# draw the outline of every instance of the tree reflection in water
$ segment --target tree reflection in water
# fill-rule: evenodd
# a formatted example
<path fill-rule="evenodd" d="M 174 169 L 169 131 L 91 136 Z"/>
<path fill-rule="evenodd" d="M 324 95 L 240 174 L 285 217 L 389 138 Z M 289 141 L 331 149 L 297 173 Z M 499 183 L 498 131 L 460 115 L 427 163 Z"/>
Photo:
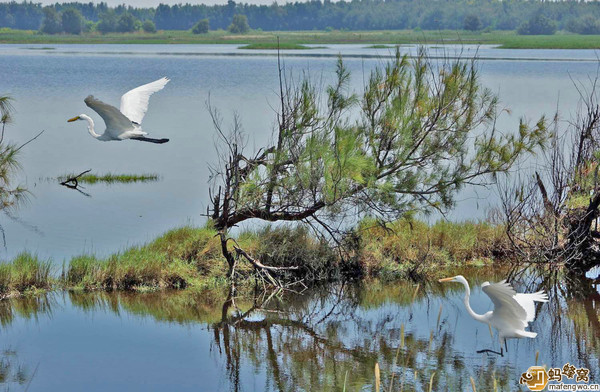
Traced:
<path fill-rule="evenodd" d="M 213 360 L 224 365 L 223 374 L 230 390 L 240 391 L 257 382 L 269 391 L 348 390 L 372 389 L 375 363 L 379 363 L 383 387 L 388 391 L 393 374 L 393 391 L 427 391 L 433 373 L 433 391 L 471 391 L 471 376 L 479 391 L 518 391 L 518 375 L 535 363 L 536 351 L 540 350 L 539 365 L 560 366 L 569 361 L 590 369 L 592 381 L 598 382 L 599 372 L 600 333 L 598 280 L 563 275 L 558 270 L 541 274 L 518 270 L 493 272 L 490 268 L 461 271 L 474 287 L 486 280 L 495 281 L 512 276 L 518 291 L 530 291 L 545 288 L 551 296 L 551 302 L 543 307 L 533 327 L 539 334 L 535 340 L 509 342 L 509 354 L 503 358 L 476 354 L 474 347 L 497 343 L 497 337 L 491 339 L 487 330 L 472 322 L 462 310 L 463 288 L 434 283 L 417 285 L 409 282 L 348 284 L 315 287 L 301 294 L 286 292 L 242 292 L 234 296 L 227 288 L 197 292 L 192 290 L 145 293 L 96 293 L 74 292 L 0 302 L 0 324 L 3 328 L 19 317 L 33 319 L 62 310 L 63 306 L 54 307 L 55 303 L 62 301 L 90 313 L 101 311 L 153 319 L 157 322 L 168 322 L 208 328 L 212 342 L 202 361 Z M 474 299 L 486 299 L 474 289 Z"/>

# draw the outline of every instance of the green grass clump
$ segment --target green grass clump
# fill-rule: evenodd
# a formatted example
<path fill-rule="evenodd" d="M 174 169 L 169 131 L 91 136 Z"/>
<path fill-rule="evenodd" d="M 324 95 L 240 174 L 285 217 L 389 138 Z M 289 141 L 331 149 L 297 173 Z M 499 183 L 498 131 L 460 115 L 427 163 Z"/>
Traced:
<path fill-rule="evenodd" d="M 77 177 L 77 181 L 82 183 L 93 184 L 100 183 L 100 182 L 109 184 L 116 183 L 127 183 L 142 182 L 157 181 L 160 177 L 156 174 L 115 174 L 110 173 L 102 175 L 87 174 Z M 77 175 L 75 174 L 69 174 L 58 177 L 58 181 L 64 181 Z"/>
<path fill-rule="evenodd" d="M 317 238 L 304 226 L 280 226 L 240 232 L 236 235 L 236 239 L 228 242 L 229 250 L 234 253 L 233 245 L 237 245 L 263 264 L 278 267 L 298 266 L 298 269 L 277 272 L 280 280 L 301 279 L 308 281 L 322 281 L 361 277 L 375 277 L 387 279 L 432 276 L 443 267 L 464 264 L 485 265 L 506 246 L 502 227 L 482 222 L 468 222 L 454 223 L 441 221 L 432 225 L 416 220 L 400 219 L 384 228 L 371 219 L 364 219 L 350 236 L 344 239 L 349 251 L 342 259 L 330 244 Z M 215 229 L 209 224 L 202 228 L 187 227 L 171 230 L 148 244 L 132 248 L 104 259 L 88 255 L 73 258 L 63 273 L 63 280 L 66 287 L 88 289 L 153 291 L 159 289 L 192 287 L 199 288 L 218 287 L 224 283 L 228 268 L 222 253 L 220 240 Z M 235 270 L 242 277 L 249 277 L 253 271 L 253 266 L 241 257 Z"/>
<path fill-rule="evenodd" d="M 255 255 L 263 264 L 280 267 L 300 266 L 297 271 L 291 271 L 291 275 L 296 275 L 308 281 L 328 280 L 339 277 L 340 267 L 338 256 L 332 248 L 325 242 L 313 237 L 305 226 L 281 226 L 276 228 L 267 227 L 257 232 L 258 246 Z"/>
<path fill-rule="evenodd" d="M 83 255 L 72 259 L 63 273 L 64 284 L 71 288 L 115 290 L 132 290 L 143 291 L 170 288 L 203 287 L 215 285 L 215 278 L 225 276 L 225 264 L 220 252 L 220 243 L 215 236 L 216 231 L 209 226 L 201 228 L 184 227 L 170 231 L 148 244 L 132 248 L 104 259 L 100 259 L 90 255 Z"/>
<path fill-rule="evenodd" d="M 323 47 L 310 47 L 305 45 L 294 43 L 271 43 L 265 42 L 263 43 L 254 43 L 239 47 L 239 49 L 252 49 L 256 50 L 263 49 L 270 49 L 275 50 L 279 49 L 284 50 L 301 50 L 321 48 Z"/>
<path fill-rule="evenodd" d="M 432 225 L 416 220 L 401 219 L 384 227 L 367 218 L 360 223 L 354 234 L 356 243 L 356 257 L 365 275 L 393 279 L 409 275 L 434 274 L 438 267 L 453 264 L 481 264 L 501 254 L 507 247 L 503 227 L 484 222 L 456 222 L 439 221 Z"/>
<path fill-rule="evenodd" d="M 12 296 L 36 292 L 39 290 L 46 290 L 52 288 L 51 265 L 50 261 L 41 261 L 35 256 L 25 252 L 18 255 L 10 262 L 0 264 L 0 299 Z"/>
<path fill-rule="evenodd" d="M 371 45 L 364 48 L 371 49 L 379 49 L 394 48 L 394 46 L 387 45 L 383 44 L 374 44 L 376 45 Z"/>
<path fill-rule="evenodd" d="M 196 271 L 194 266 L 181 260 L 168 261 L 163 253 L 153 252 L 143 247 L 138 248 L 132 248 L 122 253 L 110 256 L 108 259 L 100 260 L 92 256 L 82 256 L 72 259 L 64 277 L 66 286 L 86 289 L 125 290 L 142 290 L 168 288 L 184 288 L 191 284 L 196 278 Z"/>

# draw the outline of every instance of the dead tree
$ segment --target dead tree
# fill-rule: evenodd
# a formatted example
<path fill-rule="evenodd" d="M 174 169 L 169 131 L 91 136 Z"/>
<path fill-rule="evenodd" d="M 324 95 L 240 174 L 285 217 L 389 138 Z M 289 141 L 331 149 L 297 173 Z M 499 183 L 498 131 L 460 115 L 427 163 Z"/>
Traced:
<path fill-rule="evenodd" d="M 583 273 L 600 264 L 600 233 L 597 229 L 597 220 L 600 215 L 600 184 L 598 180 L 598 160 L 600 156 L 600 110 L 597 87 L 598 77 L 587 90 L 583 84 L 576 85 L 580 93 L 580 103 L 575 119 L 569 122 L 567 128 L 562 128 L 560 119 L 555 115 L 551 147 L 545 155 L 540 167 L 535 171 L 529 180 L 517 181 L 516 185 L 504 188 L 501 193 L 502 207 L 507 233 L 518 256 L 537 262 L 561 263 L 574 272 Z"/>

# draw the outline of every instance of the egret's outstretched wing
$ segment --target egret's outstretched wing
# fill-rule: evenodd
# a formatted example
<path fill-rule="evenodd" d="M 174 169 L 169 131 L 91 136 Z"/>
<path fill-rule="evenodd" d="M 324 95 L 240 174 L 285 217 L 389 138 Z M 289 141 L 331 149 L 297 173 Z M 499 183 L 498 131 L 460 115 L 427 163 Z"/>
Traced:
<path fill-rule="evenodd" d="M 111 136 L 117 137 L 124 132 L 133 129 L 134 127 L 130 120 L 121 113 L 118 109 L 113 106 L 102 102 L 91 95 L 84 99 L 85 104 L 98 113 L 102 117 Z"/>
<path fill-rule="evenodd" d="M 523 328 L 527 326 L 527 312 L 515 299 L 516 291 L 505 281 L 491 284 L 487 282 L 482 284 L 482 289 L 491 299 L 494 305 L 493 315 L 499 317 L 511 324 L 516 328 Z"/>
<path fill-rule="evenodd" d="M 125 93 L 121 98 L 120 111 L 128 118 L 132 121 L 138 124 L 141 124 L 143 118 L 148 108 L 150 95 L 164 88 L 165 85 L 169 82 L 169 78 L 163 77 L 163 78 L 147 84 L 140 86 Z"/>
<path fill-rule="evenodd" d="M 515 300 L 525 309 L 527 316 L 526 321 L 529 322 L 533 321 L 535 318 L 535 302 L 548 302 L 548 297 L 544 291 L 540 291 L 535 293 L 520 293 L 515 295 Z"/>

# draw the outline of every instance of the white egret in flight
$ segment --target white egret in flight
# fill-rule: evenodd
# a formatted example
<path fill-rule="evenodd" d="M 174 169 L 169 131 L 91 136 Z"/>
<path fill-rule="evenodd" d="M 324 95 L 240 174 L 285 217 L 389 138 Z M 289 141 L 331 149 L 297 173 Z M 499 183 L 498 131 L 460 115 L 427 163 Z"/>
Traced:
<path fill-rule="evenodd" d="M 470 294 L 470 288 L 468 283 L 462 275 L 456 276 L 438 280 L 441 282 L 456 282 L 461 283 L 465 286 L 466 293 L 464 300 L 465 307 L 470 316 L 476 320 L 489 325 L 498 330 L 501 347 L 500 355 L 503 355 L 502 342 L 507 349 L 506 338 L 535 338 L 538 333 L 530 332 L 525 330 L 529 322 L 533 321 L 535 317 L 535 302 L 548 302 L 548 298 L 544 291 L 540 291 L 528 294 L 524 293 L 518 293 L 505 281 L 494 283 L 485 282 L 481 285 L 482 289 L 490 298 L 494 305 L 494 311 L 489 311 L 482 315 L 475 313 L 472 309 L 469 302 Z M 481 350 L 477 352 L 497 352 L 490 350 Z"/>
<path fill-rule="evenodd" d="M 142 130 L 141 125 L 142 120 L 148 109 L 149 99 L 152 94 L 162 89 L 169 82 L 168 78 L 164 77 L 153 82 L 140 86 L 129 91 L 121 97 L 120 110 L 95 98 L 91 95 L 84 99 L 85 104 L 98 113 L 102 118 L 106 125 L 106 131 L 101 135 L 96 133 L 94 129 L 94 122 L 89 116 L 82 114 L 68 120 L 70 122 L 79 120 L 88 122 L 88 130 L 91 135 L 98 140 L 105 141 L 117 140 L 116 141 L 129 139 L 149 142 L 161 144 L 169 141 L 169 139 L 156 139 L 145 137 L 148 134 Z"/>

